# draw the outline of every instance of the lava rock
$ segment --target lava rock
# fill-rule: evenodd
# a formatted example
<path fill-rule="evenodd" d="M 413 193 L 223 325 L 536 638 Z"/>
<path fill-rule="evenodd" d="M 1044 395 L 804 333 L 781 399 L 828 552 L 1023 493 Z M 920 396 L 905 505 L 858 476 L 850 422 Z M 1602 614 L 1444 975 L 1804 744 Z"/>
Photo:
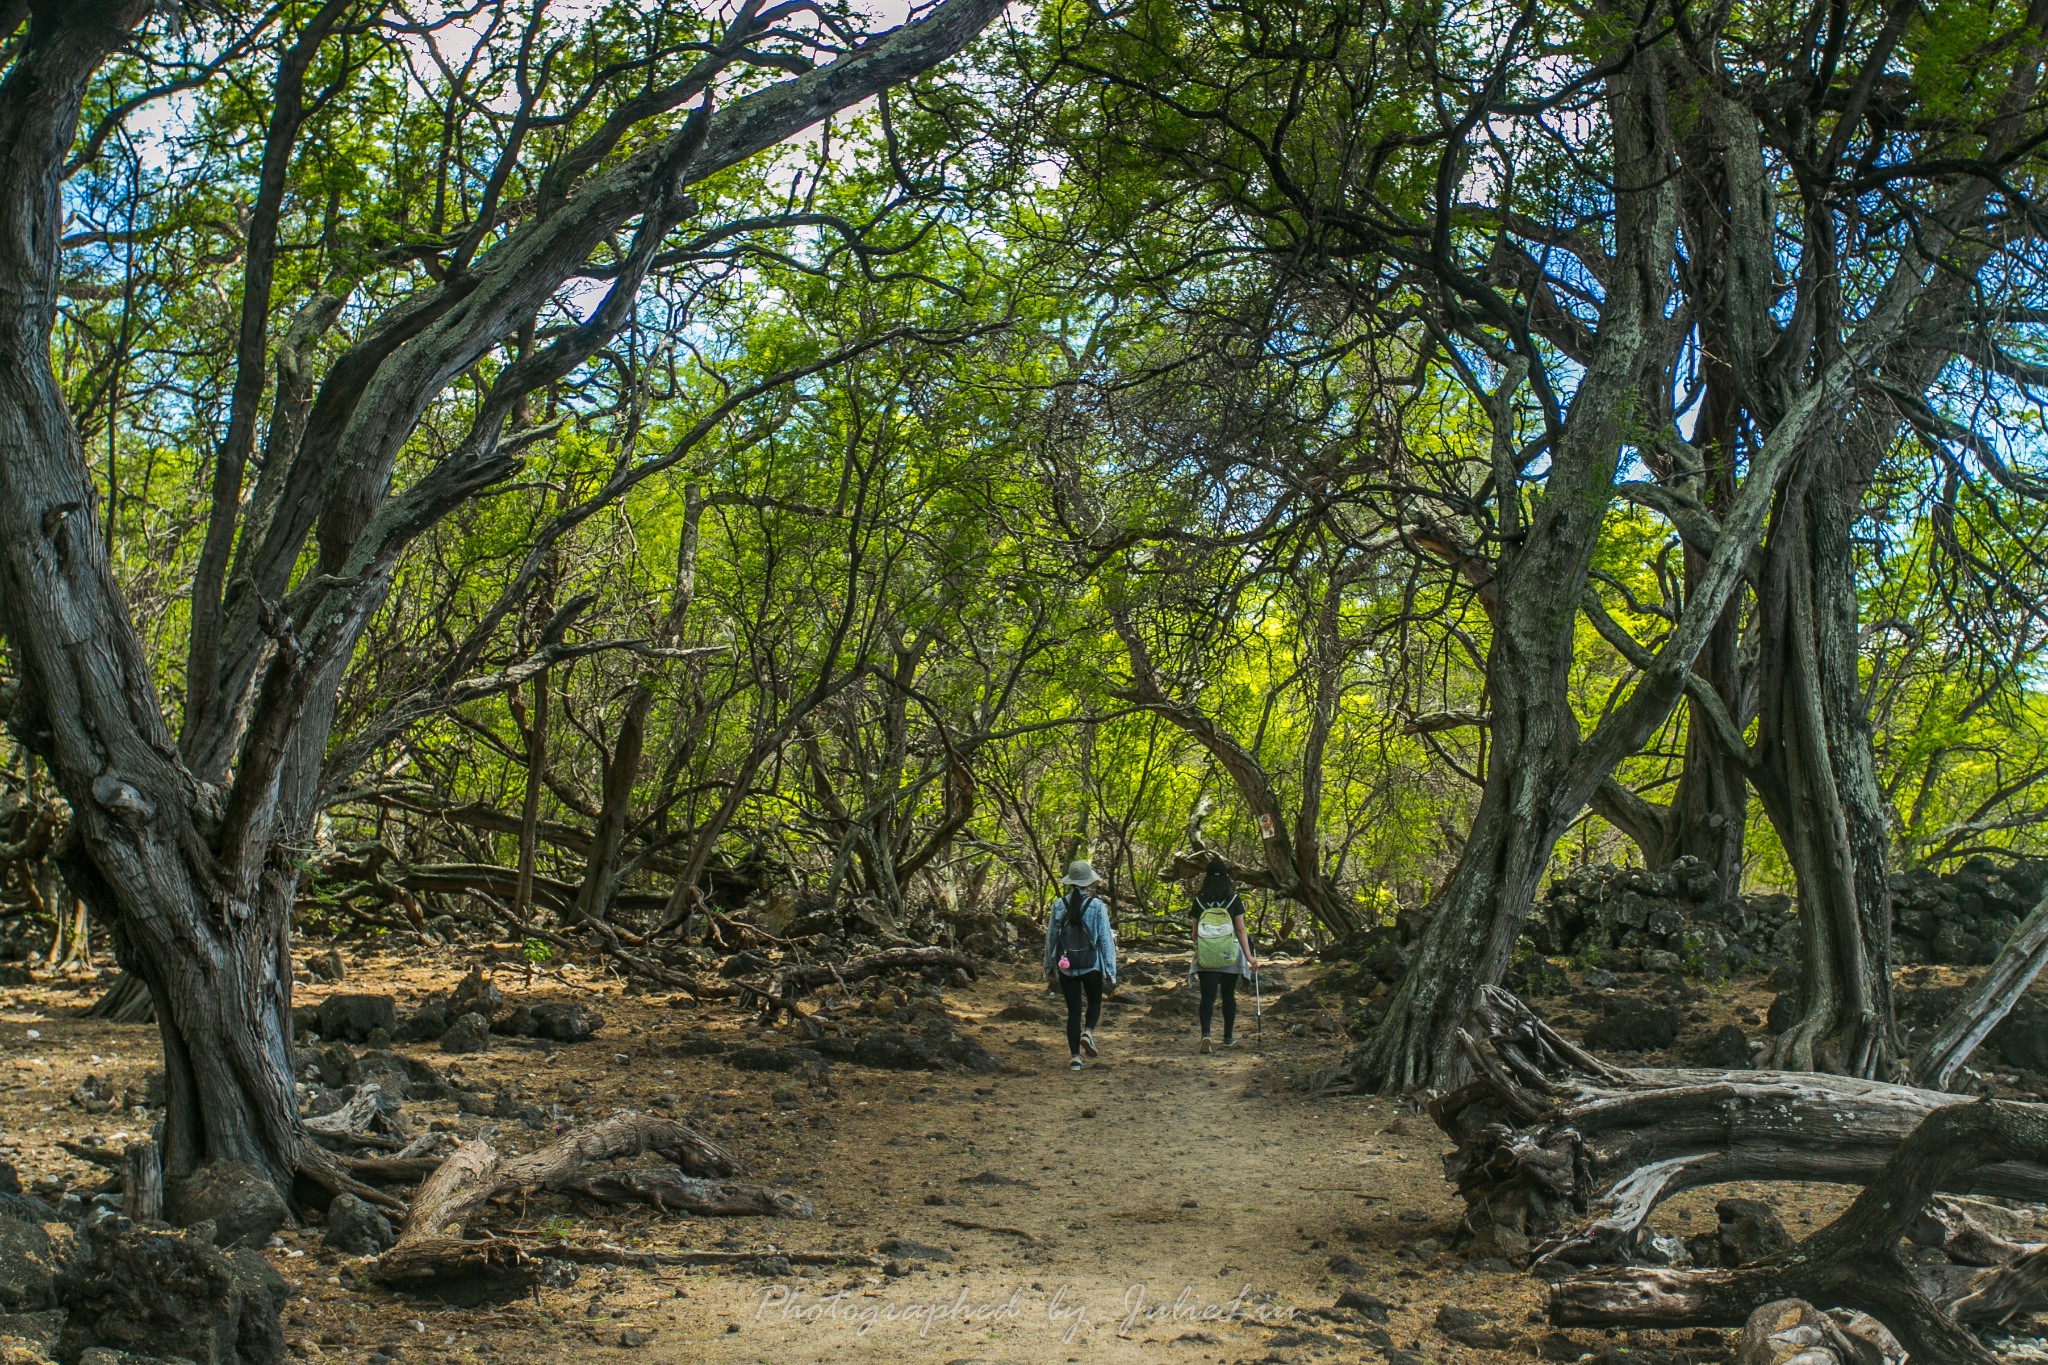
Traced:
<path fill-rule="evenodd" d="M 1481 1350 L 1504 1350 L 1514 1346 L 1516 1338 L 1513 1333 L 1493 1324 L 1497 1314 L 1487 1310 L 1468 1309 L 1446 1304 L 1438 1310 L 1434 1323 L 1439 1332 L 1452 1341 Z"/>
<path fill-rule="evenodd" d="M 690 1057 L 719 1056 L 731 1050 L 732 1044 L 727 1040 L 707 1032 L 694 1031 L 680 1034 L 672 1048 L 676 1055 Z"/>
<path fill-rule="evenodd" d="M 1753 1057 L 1748 1038 L 1741 1027 L 1731 1024 L 1719 1029 L 1695 1051 L 1695 1058 L 1700 1065 L 1726 1070 L 1750 1069 L 1753 1065 Z"/>
<path fill-rule="evenodd" d="M 1000 1061 L 972 1040 L 958 1033 L 944 1017 L 929 1018 L 921 1029 L 891 1029 L 868 1034 L 859 1040 L 852 1059 L 860 1064 L 883 1069 L 906 1070 L 939 1070 L 958 1069 L 981 1075 L 1002 1069 Z"/>
<path fill-rule="evenodd" d="M 1734 1198 L 1720 1201 L 1716 1206 L 1719 1228 L 1717 1238 L 1720 1249 L 1720 1264 L 1729 1267 L 1751 1264 L 1790 1249 L 1794 1240 L 1769 1206 L 1757 1200 Z"/>
<path fill-rule="evenodd" d="M 286 1284 L 260 1253 L 250 1249 L 224 1250 L 191 1233 L 144 1229 L 123 1219 L 111 1219 L 93 1228 L 85 1256 L 59 1279 L 58 1295 L 69 1311 L 56 1354 L 70 1361 L 97 1347 L 157 1358 L 176 1357 L 202 1365 L 279 1365 L 285 1354 L 279 1314 L 288 1294 Z"/>
<path fill-rule="evenodd" d="M 808 1047 L 792 1046 L 779 1048 L 759 1047 L 743 1047 L 723 1053 L 723 1060 L 737 1070 L 761 1073 L 794 1073 L 809 1072 L 821 1074 L 829 1067 L 824 1057 Z"/>
<path fill-rule="evenodd" d="M 1048 1007 L 1032 1003 L 1013 1003 L 998 1011 L 993 1017 L 998 1020 L 1056 1026 L 1063 1023 L 1063 1016 Z"/>
<path fill-rule="evenodd" d="M 325 952 L 310 956 L 304 964 L 307 974 L 315 980 L 333 983 L 339 983 L 345 980 L 347 975 L 345 963 L 338 948 L 330 948 Z"/>
<path fill-rule="evenodd" d="M 1786 992 L 1775 996 L 1767 1012 L 1766 1026 L 1773 1036 L 1781 1035 L 1790 1030 L 1799 1020 L 1800 1007 L 1796 992 Z"/>
<path fill-rule="evenodd" d="M 394 1036 L 398 1041 L 408 1043 L 424 1043 L 438 1040 L 447 1032 L 454 1020 L 447 1001 L 439 999 L 429 999 L 410 1014 Z"/>
<path fill-rule="evenodd" d="M 0 1216 L 0 1313 L 40 1312 L 57 1306 L 56 1285 L 61 1266 L 57 1248 L 43 1226 L 12 1217 Z"/>
<path fill-rule="evenodd" d="M 169 1221 L 181 1228 L 208 1221 L 214 1225 L 213 1240 L 222 1247 L 261 1247 L 289 1218 L 287 1207 L 275 1187 L 252 1168 L 238 1162 L 222 1161 L 201 1166 L 188 1177 L 166 1184 L 165 1209 Z"/>
<path fill-rule="evenodd" d="M 457 1017 L 470 1012 L 481 1013 L 488 1017 L 496 1013 L 505 1004 L 502 992 L 478 967 L 472 967 L 448 996 L 448 1007 L 451 1015 Z"/>
<path fill-rule="evenodd" d="M 1334 1308 L 1355 1312 L 1373 1322 L 1384 1324 L 1389 1321 L 1391 1309 L 1384 1301 L 1359 1289 L 1345 1289 L 1339 1293 Z"/>
<path fill-rule="evenodd" d="M 1410 964 L 1410 954 L 1390 938 L 1379 943 L 1369 951 L 1363 959 L 1363 963 L 1379 980 L 1391 985 L 1398 984 L 1405 976 Z"/>
<path fill-rule="evenodd" d="M 1676 1006 L 1626 995 L 1618 995 L 1603 999 L 1603 1015 L 1584 1033 L 1583 1044 L 1590 1049 L 1623 1052 L 1659 1051 L 1669 1048 L 1676 1040 L 1681 1023 Z"/>
<path fill-rule="evenodd" d="M 374 1030 L 382 1028 L 388 1036 L 396 1031 L 395 1001 L 391 995 L 343 994 L 329 997 L 319 1005 L 318 1031 L 323 1038 L 363 1042 L 369 1041 Z"/>
<path fill-rule="evenodd" d="M 327 1211 L 327 1227 L 322 1246 L 347 1255 L 362 1256 L 375 1255 L 390 1247 L 396 1240 L 395 1230 L 382 1212 L 368 1202 L 350 1194 L 335 1196 Z"/>
<path fill-rule="evenodd" d="M 2048 1074 L 2048 1007 L 2035 997 L 2023 996 L 2003 1021 L 1987 1037 L 1987 1042 L 2010 1066 Z"/>
<path fill-rule="evenodd" d="M 352 1081 L 376 1081 L 384 1092 L 401 1100 L 410 1099 L 433 1101 L 455 1098 L 459 1092 L 431 1064 L 386 1050 L 371 1050 L 351 1062 Z"/>
<path fill-rule="evenodd" d="M 446 1053 L 457 1054 L 482 1052 L 488 1049 L 491 1030 L 490 1021 L 484 1014 L 472 1011 L 459 1016 L 441 1037 L 439 1044 L 441 1050 Z"/>
<path fill-rule="evenodd" d="M 582 1005 L 573 1003 L 547 1002 L 520 1006 L 492 1021 L 492 1031 L 500 1034 L 572 1042 L 587 1041 L 603 1027 L 605 1021 L 602 1015 Z"/>

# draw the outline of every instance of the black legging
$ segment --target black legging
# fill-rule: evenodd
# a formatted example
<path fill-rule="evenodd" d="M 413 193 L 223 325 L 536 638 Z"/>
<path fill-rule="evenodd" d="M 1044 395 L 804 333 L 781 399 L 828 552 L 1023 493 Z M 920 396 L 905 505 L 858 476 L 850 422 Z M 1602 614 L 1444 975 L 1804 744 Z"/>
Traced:
<path fill-rule="evenodd" d="M 1202 970 L 1198 972 L 1200 988 L 1200 1025 L 1203 1036 L 1209 1035 L 1219 988 L 1222 996 L 1223 1034 L 1226 1041 L 1233 1036 L 1236 1013 L 1235 993 L 1240 975 L 1236 970 Z"/>
<path fill-rule="evenodd" d="M 1071 1054 L 1079 1055 L 1081 1048 L 1081 1035 L 1084 1029 L 1083 1016 L 1083 1001 L 1085 993 L 1086 1008 L 1085 1029 L 1092 1033 L 1100 1017 L 1103 988 L 1101 971 L 1096 970 L 1077 974 L 1060 973 L 1059 980 L 1068 1008 L 1066 1031 Z"/>

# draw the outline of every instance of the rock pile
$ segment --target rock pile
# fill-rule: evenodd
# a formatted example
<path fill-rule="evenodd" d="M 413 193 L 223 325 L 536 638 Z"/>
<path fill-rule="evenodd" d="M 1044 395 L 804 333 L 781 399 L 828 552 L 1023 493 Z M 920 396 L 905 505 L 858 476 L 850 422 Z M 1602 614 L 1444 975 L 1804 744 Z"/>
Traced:
<path fill-rule="evenodd" d="M 1791 957 L 1798 951 L 1798 929 L 1789 896 L 1727 897 L 1713 871 L 1697 859 L 1681 858 L 1663 871 L 1611 866 L 1579 866 L 1553 881 L 1531 917 L 1527 932 L 1538 954 L 1564 956 L 1617 970 L 1678 971 L 1718 976 L 1768 957 Z"/>
<path fill-rule="evenodd" d="M 1706 865 L 1684 857 L 1662 872 L 1615 866 L 1577 866 L 1552 882 L 1532 914 L 1527 932 L 1536 953 L 1624 971 L 1637 970 L 1718 976 L 1765 959 L 1795 959 L 1799 950 L 1799 929 L 1791 898 L 1784 895 L 1729 897 Z M 2008 936 L 2048 888 L 2048 859 L 2023 859 L 2005 865 L 1980 856 L 1941 876 L 1922 869 L 1895 876 L 1891 884 L 1895 920 L 1894 961 L 1903 964 L 1985 965 L 1991 962 Z"/>
<path fill-rule="evenodd" d="M 1940 877 L 1921 868 L 1893 878 L 1891 886 L 1894 912 L 1894 961 L 1915 964 L 1985 965 L 1991 962 L 2009 935 L 2048 887 L 2048 859 L 2022 859 L 2003 866 L 1980 854 Z"/>
<path fill-rule="evenodd" d="M 209 1220 L 179 1231 L 160 1224 L 140 1224 L 96 1206 L 76 1221 L 31 1197 L 0 1193 L 0 1360 L 21 1361 L 176 1358 L 197 1365 L 277 1365 L 285 1357 L 279 1313 L 286 1296 L 286 1286 L 259 1251 L 216 1244 L 216 1228 Z"/>
<path fill-rule="evenodd" d="M 425 999 L 400 1023 L 393 996 L 343 993 L 295 1010 L 295 1033 L 300 1041 L 355 1042 L 382 1050 L 394 1043 L 440 1043 L 444 1051 L 458 1054 L 485 1051 L 492 1036 L 508 1036 L 567 1043 L 588 1041 L 606 1022 L 600 1012 L 576 1002 L 509 1002 L 497 987 L 474 968 L 451 991 Z"/>

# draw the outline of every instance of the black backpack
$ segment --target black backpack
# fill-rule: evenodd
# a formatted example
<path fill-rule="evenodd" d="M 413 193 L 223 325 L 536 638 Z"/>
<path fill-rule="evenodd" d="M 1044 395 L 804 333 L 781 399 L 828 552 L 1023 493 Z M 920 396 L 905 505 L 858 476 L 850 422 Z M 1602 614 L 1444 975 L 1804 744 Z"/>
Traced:
<path fill-rule="evenodd" d="M 1071 975 L 1098 970 L 1098 952 L 1096 940 L 1086 923 L 1086 914 L 1089 898 L 1078 889 L 1065 899 L 1057 933 L 1057 944 L 1066 963 L 1064 970 Z"/>

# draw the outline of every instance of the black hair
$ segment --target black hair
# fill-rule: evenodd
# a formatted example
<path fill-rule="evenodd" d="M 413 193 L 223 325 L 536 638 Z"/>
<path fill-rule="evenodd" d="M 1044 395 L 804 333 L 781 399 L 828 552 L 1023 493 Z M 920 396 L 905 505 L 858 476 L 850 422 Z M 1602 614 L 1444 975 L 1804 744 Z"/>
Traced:
<path fill-rule="evenodd" d="M 1197 899 L 1203 906 L 1214 906 L 1226 904 L 1235 898 L 1236 893 L 1226 865 L 1220 858 L 1211 858 L 1197 895 Z"/>

